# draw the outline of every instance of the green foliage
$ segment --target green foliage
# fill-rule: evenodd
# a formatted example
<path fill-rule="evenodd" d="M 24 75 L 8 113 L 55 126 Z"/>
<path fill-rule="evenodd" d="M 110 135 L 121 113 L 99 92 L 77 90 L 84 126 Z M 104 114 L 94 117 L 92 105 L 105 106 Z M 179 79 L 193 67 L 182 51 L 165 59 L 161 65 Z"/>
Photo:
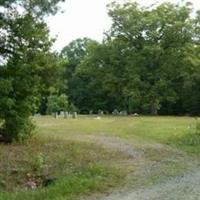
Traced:
<path fill-rule="evenodd" d="M 78 112 L 79 110 L 74 104 L 70 103 L 68 109 L 68 111 L 73 112 Z"/>
<path fill-rule="evenodd" d="M 125 176 L 126 172 L 123 171 L 121 166 L 117 167 L 109 166 L 111 165 L 105 163 L 112 158 L 114 163 L 121 157 L 116 153 L 106 151 L 105 149 L 97 145 L 90 143 L 78 142 L 74 142 L 67 140 L 63 140 L 48 138 L 44 139 L 39 139 L 31 140 L 27 143 L 10 145 L 0 145 L 1 154 L 0 165 L 0 179 L 0 199 L 2 200 L 9 199 L 7 200 L 20 199 L 70 199 L 77 198 L 84 194 L 88 195 L 94 192 L 102 192 L 109 191 L 109 189 L 118 185 L 121 183 Z M 35 186 L 34 190 L 31 190 L 31 187 L 26 184 L 32 182 Z"/>
<path fill-rule="evenodd" d="M 32 160 L 31 166 L 33 170 L 34 171 L 39 172 L 44 168 L 45 164 L 45 156 L 41 153 L 37 154 L 39 155 L 34 155 L 34 158 Z"/>
<path fill-rule="evenodd" d="M 63 94 L 59 96 L 55 95 L 53 95 L 48 97 L 47 110 L 50 115 L 53 112 L 68 111 L 69 105 L 68 101 L 68 97 L 65 95 Z"/>
<path fill-rule="evenodd" d="M 189 129 L 189 133 L 187 135 L 180 139 L 180 143 L 185 145 L 189 145 L 194 146 L 200 145 L 200 123 L 198 119 L 196 119 L 196 122 L 195 127 L 190 126 Z"/>
<path fill-rule="evenodd" d="M 84 169 L 79 172 L 80 173 L 74 174 L 69 175 L 71 176 L 64 177 L 51 186 L 47 189 L 44 189 L 44 188 L 34 192 L 35 191 L 20 192 L 13 194 L 10 195 L 7 193 L 0 195 L 0 200 L 12 200 L 10 199 L 20 200 L 24 198 L 27 198 L 31 200 L 38 199 L 52 200 L 53 199 L 64 199 L 69 200 L 75 197 L 78 197 L 82 195 L 91 193 L 92 192 L 100 192 L 100 190 L 102 190 L 101 192 L 106 191 L 104 190 L 109 190 L 111 186 L 115 186 L 119 184 L 119 180 L 123 178 L 118 175 L 116 175 L 117 171 L 117 170 L 104 167 L 96 166 L 92 166 L 89 168 Z M 105 182 L 109 182 L 106 185 Z"/>
<path fill-rule="evenodd" d="M 76 71 L 78 66 L 81 62 L 89 53 L 91 47 L 97 43 L 97 42 L 88 38 L 84 38 L 82 39 L 78 39 L 71 42 L 71 43 L 62 49 L 61 53 L 61 57 L 68 62 L 66 63 L 65 68 L 65 80 L 67 80 L 67 84 L 66 82 L 67 87 L 66 92 L 70 102 L 77 106 L 78 105 L 79 107 L 79 102 L 83 99 L 85 95 L 83 90 L 85 86 L 82 82 L 79 77 L 76 76 Z"/>
<path fill-rule="evenodd" d="M 62 93 L 66 91 L 66 81 L 64 78 L 65 69 L 66 61 L 65 61 L 56 54 L 52 54 L 52 53 L 48 55 L 47 55 L 45 59 L 45 61 L 41 61 L 41 63 L 44 66 L 39 69 L 39 75 L 42 81 L 41 80 L 40 89 L 40 100 L 38 112 L 42 114 L 46 114 L 47 112 L 47 107 L 48 97 L 56 93 Z"/>
<path fill-rule="evenodd" d="M 56 61 L 56 56 L 50 53 L 50 48 L 52 44 L 53 40 L 49 38 L 49 30 L 44 20 L 44 16 L 52 13 L 54 14 L 57 9 L 57 4 L 60 0 L 47 0 L 42 2 L 37 0 L 29 1 L 12 0 L 8 1 L 1 1 L 1 6 L 3 6 L 0 12 L 0 60 L 1 58 L 0 67 L 0 117 L 4 122 L 4 123 L 0 131 L 0 136 L 2 141 L 11 142 L 13 139 L 18 140 L 22 140 L 31 135 L 33 127 L 31 124 L 29 117 L 36 111 L 39 104 L 41 91 L 43 91 L 44 85 L 48 85 L 50 81 L 44 78 L 44 71 L 46 73 L 51 71 Z"/>
<path fill-rule="evenodd" d="M 34 130 L 35 126 L 28 117 L 24 116 L 19 116 L 19 114 L 15 115 L 17 116 L 13 115 L 12 117 L 7 117 L 3 124 L 2 129 L 1 136 L 0 140 L 1 140 L 4 142 L 9 142 L 15 140 L 22 142 L 27 139 L 31 137 L 34 133 L 35 132 Z"/>
<path fill-rule="evenodd" d="M 197 121 L 195 134 L 199 136 L 200 136 L 200 122 L 198 121 Z"/>
<path fill-rule="evenodd" d="M 68 66 L 68 68 L 72 68 L 77 66 L 81 61 L 88 53 L 88 47 L 93 43 L 95 43 L 96 42 L 88 38 L 86 38 L 80 39 L 80 38 L 71 42 L 70 44 L 63 48 L 63 50 L 61 52 L 61 56 L 66 59 L 68 60 L 70 66 Z M 71 74 L 74 70 L 75 69 L 71 69 Z"/>
<path fill-rule="evenodd" d="M 129 113 L 134 112 L 138 112 L 150 114 L 179 114 L 188 113 L 196 115 L 200 113 L 199 85 L 200 77 L 200 66 L 199 29 L 200 19 L 198 11 L 195 16 L 191 16 L 192 9 L 190 4 L 185 4 L 177 5 L 170 3 L 164 3 L 158 6 L 154 6 L 150 8 L 140 7 L 137 3 L 130 3 L 120 4 L 114 3 L 109 5 L 109 14 L 113 21 L 111 29 L 107 32 L 106 37 L 102 44 L 95 43 L 91 43 L 84 55 L 81 47 L 82 42 L 78 40 L 63 50 L 63 52 L 71 52 L 69 62 L 74 63 L 73 73 L 70 72 L 72 78 L 68 78 L 69 82 L 69 100 L 79 108 L 82 113 L 89 112 L 90 110 L 97 111 L 100 109 L 112 112 L 115 108 L 119 110 L 127 110 Z M 81 53 L 77 54 L 75 50 L 79 49 Z"/>

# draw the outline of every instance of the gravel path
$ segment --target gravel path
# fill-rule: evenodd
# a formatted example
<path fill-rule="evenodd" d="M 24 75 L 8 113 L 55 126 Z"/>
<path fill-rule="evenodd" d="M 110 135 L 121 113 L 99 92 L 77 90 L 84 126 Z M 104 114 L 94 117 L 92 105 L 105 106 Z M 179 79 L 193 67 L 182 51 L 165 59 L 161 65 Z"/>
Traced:
<path fill-rule="evenodd" d="M 80 135 L 77 135 L 70 137 L 70 140 L 80 141 L 84 142 L 88 142 L 99 145 L 108 150 L 112 151 L 116 151 L 131 157 L 133 158 L 137 158 L 143 156 L 144 153 L 142 149 L 141 148 L 137 148 L 127 142 L 127 140 L 120 138 L 116 136 L 107 136 L 103 134 L 98 134 L 100 135 L 84 135 L 84 137 Z"/>
<path fill-rule="evenodd" d="M 187 173 L 182 176 L 177 177 L 160 184 L 155 185 L 150 188 L 137 190 L 135 191 L 128 191 L 109 195 L 109 196 L 100 199 L 103 200 L 200 200 L 200 169 L 196 169 L 195 171 Z"/>
<path fill-rule="evenodd" d="M 100 198 L 96 197 L 88 198 L 86 199 L 95 200 L 153 200 L 200 200 L 200 167 L 194 170 L 186 173 L 181 176 L 179 176 L 169 179 L 162 183 L 154 185 L 148 188 L 143 189 L 131 190 L 130 188 L 123 191 L 117 191 L 109 195 Z M 139 158 L 139 159 L 144 157 L 143 149 L 134 147 L 127 142 L 127 141 L 120 138 L 108 136 L 101 135 L 97 136 L 89 136 L 82 138 L 78 137 L 77 140 L 81 141 L 80 140 L 94 143 L 102 146 L 107 149 L 114 151 L 118 151 L 127 155 L 134 159 Z M 166 147 L 160 144 L 152 144 L 151 148 L 158 150 Z M 176 154 L 177 152 L 170 149 L 172 154 L 172 159 L 174 153 Z M 186 159 L 185 162 L 189 162 Z M 148 167 L 150 168 L 150 164 Z"/>
<path fill-rule="evenodd" d="M 128 143 L 127 142 L 127 141 L 117 137 L 99 136 L 100 137 L 94 136 L 96 137 L 91 137 L 91 141 L 96 144 L 101 145 L 103 147 L 112 151 L 117 151 L 125 154 L 133 158 L 137 158 L 143 156 L 144 152 L 140 149 L 134 147 Z"/>
<path fill-rule="evenodd" d="M 186 173 L 181 176 L 179 176 L 169 179 L 162 183 L 154 185 L 148 188 L 135 190 L 129 190 L 122 192 L 117 192 L 106 197 L 98 199 L 101 200 L 200 200 L 200 167 L 194 170 Z M 91 138 L 96 144 L 100 144 L 109 149 L 119 151 L 134 158 L 143 157 L 143 152 L 141 149 L 135 148 L 124 140 L 119 138 L 107 137 L 100 136 L 102 137 L 97 137 Z M 160 144 L 156 144 L 151 147 L 160 150 L 158 149 L 167 148 Z M 177 152 L 171 149 L 172 154 Z"/>

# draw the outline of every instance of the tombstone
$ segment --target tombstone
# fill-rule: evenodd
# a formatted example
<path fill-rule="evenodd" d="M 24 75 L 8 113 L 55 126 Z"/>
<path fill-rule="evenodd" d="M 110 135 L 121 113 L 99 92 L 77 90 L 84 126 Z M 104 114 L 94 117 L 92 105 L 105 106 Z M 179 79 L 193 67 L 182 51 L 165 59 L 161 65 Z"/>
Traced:
<path fill-rule="evenodd" d="M 98 110 L 98 115 L 102 116 L 104 113 L 102 110 Z"/>
<path fill-rule="evenodd" d="M 64 112 L 64 118 L 66 119 L 70 117 L 68 112 Z"/>
<path fill-rule="evenodd" d="M 93 114 L 93 110 L 90 110 L 89 113 L 91 116 Z"/>
<path fill-rule="evenodd" d="M 104 115 L 104 112 L 102 111 L 101 110 L 99 114 L 100 116 Z"/>
<path fill-rule="evenodd" d="M 58 118 L 58 113 L 56 112 L 53 113 L 54 118 L 58 119 L 56 118 Z"/>
<path fill-rule="evenodd" d="M 60 116 L 62 116 L 63 117 L 65 113 L 66 112 L 62 111 L 60 112 Z"/>
<path fill-rule="evenodd" d="M 73 112 L 72 117 L 74 119 L 78 118 L 77 117 L 77 112 Z"/>
<path fill-rule="evenodd" d="M 121 110 L 120 115 L 125 116 L 126 116 L 128 115 L 127 111 L 122 111 Z"/>
<path fill-rule="evenodd" d="M 114 115 L 119 115 L 119 111 L 116 109 L 114 109 L 112 113 Z"/>
<path fill-rule="evenodd" d="M 138 117 L 140 115 L 138 113 L 134 113 L 133 115 L 134 117 Z"/>
<path fill-rule="evenodd" d="M 40 113 L 37 113 L 33 116 L 38 117 L 42 116 L 41 115 Z"/>
<path fill-rule="evenodd" d="M 72 118 L 73 115 L 70 111 L 68 114 L 68 118 Z"/>

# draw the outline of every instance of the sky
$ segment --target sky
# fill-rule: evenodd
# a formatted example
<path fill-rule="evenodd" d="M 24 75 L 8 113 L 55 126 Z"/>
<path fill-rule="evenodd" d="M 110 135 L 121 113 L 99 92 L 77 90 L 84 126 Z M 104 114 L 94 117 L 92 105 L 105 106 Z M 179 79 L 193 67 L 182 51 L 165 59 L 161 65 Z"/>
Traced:
<path fill-rule="evenodd" d="M 61 8 L 62 12 L 59 13 L 55 16 L 49 17 L 47 20 L 50 31 L 50 35 L 55 38 L 56 36 L 56 41 L 53 47 L 54 50 L 59 51 L 65 46 L 75 39 L 79 38 L 88 37 L 98 41 L 102 41 L 104 34 L 104 32 L 110 28 L 112 22 L 107 13 L 106 5 L 110 3 L 113 0 L 66 0 L 66 2 L 61 4 Z M 147 6 L 152 4 L 156 2 L 161 3 L 166 0 L 136 0 L 139 4 Z M 200 9 L 200 0 L 188 0 L 193 3 L 195 9 Z M 176 3 L 182 0 L 167 0 L 170 2 Z M 119 2 L 125 2 L 125 0 L 116 0 Z"/>

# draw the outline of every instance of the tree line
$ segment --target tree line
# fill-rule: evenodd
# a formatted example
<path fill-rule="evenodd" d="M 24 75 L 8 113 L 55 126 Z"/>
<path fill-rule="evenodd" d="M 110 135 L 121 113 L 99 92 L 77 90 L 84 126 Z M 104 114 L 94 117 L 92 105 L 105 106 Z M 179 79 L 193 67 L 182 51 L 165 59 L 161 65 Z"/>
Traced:
<path fill-rule="evenodd" d="M 176 5 L 169 3 L 165 3 L 156 7 L 144 8 L 135 3 L 127 3 L 122 5 L 114 3 L 109 6 L 109 14 L 112 19 L 112 28 L 107 32 L 103 42 L 99 43 L 87 38 L 82 39 L 78 39 L 72 42 L 62 50 L 61 56 L 68 61 L 66 65 L 65 79 L 68 81 L 67 86 L 67 94 L 71 102 L 83 113 L 87 113 L 91 110 L 95 112 L 99 110 L 103 110 L 111 113 L 114 109 L 125 110 L 131 113 L 135 112 L 147 114 L 161 114 L 170 115 L 189 114 L 196 115 L 200 114 L 200 13 L 198 10 L 194 16 L 191 3 L 187 3 L 183 5 Z"/>

